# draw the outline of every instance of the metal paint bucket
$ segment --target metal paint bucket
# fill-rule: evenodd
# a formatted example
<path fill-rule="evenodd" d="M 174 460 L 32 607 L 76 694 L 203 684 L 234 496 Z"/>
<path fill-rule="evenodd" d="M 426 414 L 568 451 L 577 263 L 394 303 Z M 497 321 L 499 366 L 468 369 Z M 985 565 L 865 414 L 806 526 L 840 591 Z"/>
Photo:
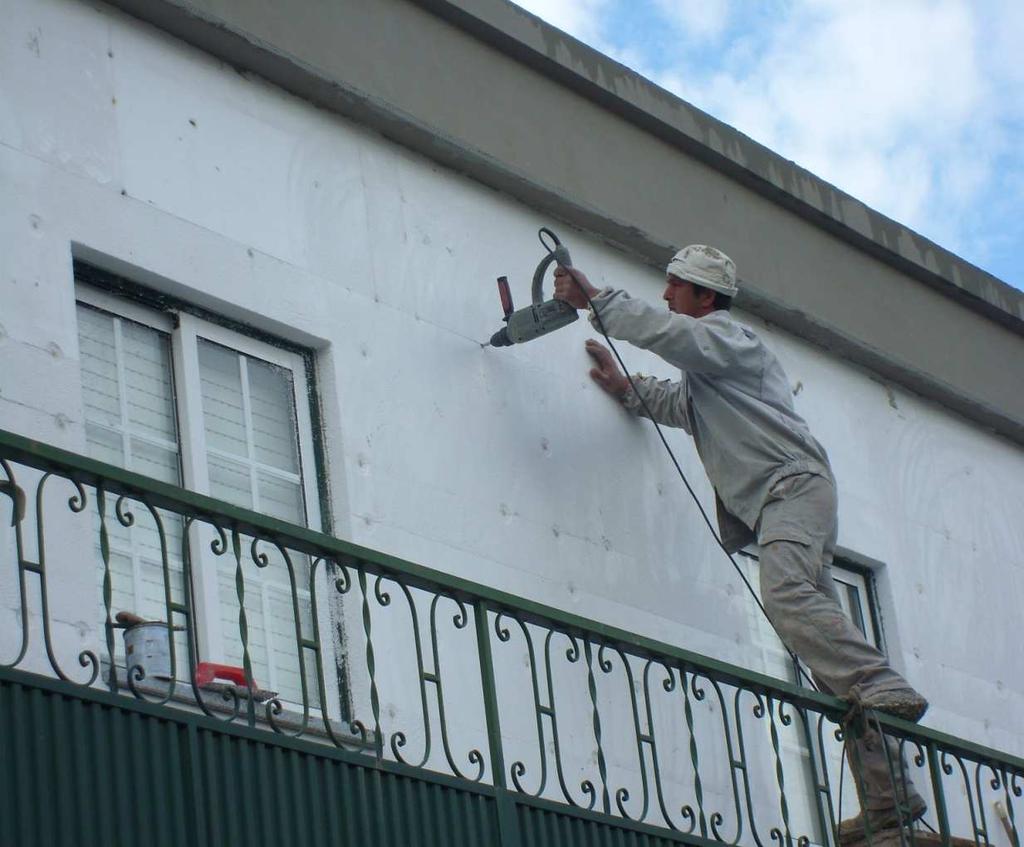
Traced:
<path fill-rule="evenodd" d="M 146 622 L 126 628 L 123 634 L 125 646 L 127 672 L 131 675 L 134 667 L 141 667 L 147 679 L 172 679 L 169 645 L 169 628 L 165 622 Z"/>

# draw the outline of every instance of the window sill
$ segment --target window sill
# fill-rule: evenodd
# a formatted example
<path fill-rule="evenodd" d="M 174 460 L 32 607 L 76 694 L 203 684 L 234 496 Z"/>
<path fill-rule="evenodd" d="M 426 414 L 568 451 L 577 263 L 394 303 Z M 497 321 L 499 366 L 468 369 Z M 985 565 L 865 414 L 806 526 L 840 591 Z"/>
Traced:
<path fill-rule="evenodd" d="M 156 678 L 149 678 L 130 684 L 125 666 L 118 664 L 116 668 L 117 690 L 125 696 L 198 713 L 232 716 L 231 723 L 245 723 L 248 709 L 248 689 L 226 682 L 212 682 L 201 687 L 202 701 L 197 700 L 192 684 L 181 680 L 173 681 Z M 348 726 L 339 720 L 329 719 L 329 731 L 324 725 L 321 710 L 310 708 L 310 716 L 304 721 L 301 706 L 282 701 L 282 711 L 275 715 L 272 722 L 267 718 L 267 708 L 264 701 L 255 704 L 255 727 L 260 729 L 334 747 L 342 746 L 345 750 L 373 755 L 376 748 L 372 730 L 368 730 L 366 739 L 352 733 Z M 104 661 L 102 679 L 108 686 L 110 681 L 110 663 Z M 340 739 L 343 745 L 333 740 Z"/>

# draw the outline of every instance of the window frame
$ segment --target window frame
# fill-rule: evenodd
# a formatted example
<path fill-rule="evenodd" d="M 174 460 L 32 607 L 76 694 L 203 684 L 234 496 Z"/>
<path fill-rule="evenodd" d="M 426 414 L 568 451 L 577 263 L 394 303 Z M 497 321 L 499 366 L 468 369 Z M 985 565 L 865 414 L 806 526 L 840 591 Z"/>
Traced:
<path fill-rule="evenodd" d="M 874 583 L 874 571 L 870 568 L 858 564 L 845 555 L 836 554 L 829 568 L 837 595 L 840 594 L 837 582 L 855 590 L 859 597 L 865 629 L 864 635 L 870 644 L 887 655 L 877 593 Z M 760 570 L 760 547 L 752 543 L 733 554 L 744 560 L 755 563 L 754 569 Z M 754 606 L 762 631 L 766 625 L 773 636 L 778 639 L 773 627 L 763 619 L 762 611 Z M 754 576 L 751 585 L 755 586 L 757 598 L 761 600 L 756 574 L 747 572 L 745 576 L 749 579 Z M 837 598 L 844 612 L 853 619 L 841 596 Z M 797 673 L 797 684 L 803 684 L 801 674 Z M 761 646 L 762 652 L 768 649 L 760 645 L 753 646 Z M 783 652 L 787 652 L 782 644 Z M 801 664 L 802 669 L 808 670 Z"/>
<path fill-rule="evenodd" d="M 307 527 L 328 532 L 323 465 L 324 448 L 318 436 L 321 418 L 312 352 L 174 298 L 166 297 L 109 273 L 75 261 L 75 303 L 152 329 L 167 335 L 170 349 L 171 391 L 176 426 L 180 485 L 185 489 L 210 494 L 209 464 L 206 449 L 199 361 L 199 343 L 201 339 L 243 355 L 287 370 L 291 373 L 292 407 L 296 425 L 300 485 Z M 196 647 L 200 656 L 222 661 L 227 647 L 219 618 L 218 567 L 212 566 L 193 569 L 193 584 L 190 589 L 195 620 Z M 316 580 L 324 582 L 314 614 L 320 617 L 328 714 L 333 718 L 350 711 L 348 684 L 343 671 L 344 648 L 329 635 L 343 612 L 328 601 L 327 572 L 322 568 Z M 213 529 L 193 523 L 187 542 L 196 550 L 208 549 Z M 338 665 L 337 679 L 329 669 Z M 321 710 L 310 704 L 311 713 Z M 253 470 L 260 465 L 253 458 Z"/>
<path fill-rule="evenodd" d="M 94 307 L 117 314 L 120 310 L 128 318 L 157 329 L 169 325 L 169 333 L 184 316 L 192 316 L 211 325 L 234 331 L 239 336 L 265 343 L 269 347 L 289 352 L 303 361 L 302 371 L 307 388 L 308 410 L 312 433 L 312 452 L 309 464 L 315 470 L 316 500 L 321 523 L 310 528 L 333 536 L 333 522 L 330 507 L 330 493 L 325 469 L 327 465 L 323 431 L 323 411 L 320 404 L 321 395 L 314 351 L 310 346 L 298 343 L 211 310 L 185 299 L 159 291 L 117 273 L 100 268 L 79 259 L 73 259 L 73 267 L 75 300 L 81 300 L 80 293 L 87 290 L 100 302 L 109 304 Z M 156 326 L 151 320 L 161 320 L 163 326 Z"/>
<path fill-rule="evenodd" d="M 844 556 L 836 555 L 831 566 L 833 580 L 854 589 L 859 595 L 865 629 L 864 634 L 869 643 L 888 656 L 883 631 L 880 624 L 880 610 L 877 593 L 874 583 L 874 572 L 869 568 L 861 566 Z M 840 605 L 848 612 L 841 600 Z"/>

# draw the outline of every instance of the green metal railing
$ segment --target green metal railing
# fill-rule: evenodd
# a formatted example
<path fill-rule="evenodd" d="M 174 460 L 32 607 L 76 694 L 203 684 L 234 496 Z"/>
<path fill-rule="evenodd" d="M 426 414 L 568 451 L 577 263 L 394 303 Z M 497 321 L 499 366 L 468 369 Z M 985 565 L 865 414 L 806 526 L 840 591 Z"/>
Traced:
<path fill-rule="evenodd" d="M 834 844 L 841 797 L 856 811 L 849 789 L 842 791 L 842 757 L 846 704 L 834 698 L 402 560 L 14 435 L 0 431 L 0 520 L 10 523 L 0 555 L 0 585 L 9 611 L 0 630 L 0 668 L 56 676 L 63 691 L 142 701 L 148 709 L 201 713 L 202 720 L 330 749 L 378 770 L 439 780 L 494 798 L 502 844 L 534 843 L 523 809 L 623 828 L 668 842 L 782 845 Z M 929 821 L 945 845 L 960 836 L 980 845 L 1020 845 L 1016 821 L 1024 778 L 1024 760 L 896 719 L 870 716 L 904 754 L 890 762 L 894 787 L 912 778 L 930 805 Z M 168 678 L 153 678 L 120 648 L 111 534 L 144 522 L 158 543 L 160 606 L 170 657 Z M 278 604 L 291 643 L 273 648 L 296 681 L 288 695 L 260 695 L 254 668 L 253 630 L 255 577 L 273 561 L 287 572 L 290 597 Z M 195 672 L 214 642 L 204 628 L 212 619 L 240 649 L 244 684 L 206 684 Z M 210 609 L 213 598 L 196 596 L 210 567 L 233 575 L 232 620 Z M 69 615 L 67 591 L 87 592 L 98 582 L 98 598 L 81 596 L 77 615 Z M 918 830 L 900 834 L 907 843 L 926 837 Z M 97 621 L 81 621 L 95 607 Z"/>

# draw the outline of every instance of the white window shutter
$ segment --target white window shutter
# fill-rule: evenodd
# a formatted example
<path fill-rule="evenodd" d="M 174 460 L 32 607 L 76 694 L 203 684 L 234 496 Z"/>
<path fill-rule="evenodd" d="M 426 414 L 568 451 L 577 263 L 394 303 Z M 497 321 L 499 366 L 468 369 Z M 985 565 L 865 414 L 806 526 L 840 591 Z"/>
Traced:
<path fill-rule="evenodd" d="M 174 404 L 169 337 L 165 333 L 79 303 L 78 310 L 79 341 L 87 449 L 91 457 L 173 484 L 180 484 L 178 438 Z M 136 503 L 128 503 L 136 522 L 124 528 L 115 516 L 116 497 L 107 500 L 105 518 L 111 546 L 110 561 L 112 589 L 111 617 L 120 611 L 130 611 L 148 620 L 167 620 L 162 548 L 158 528 L 149 510 Z M 164 513 L 163 519 L 172 601 L 184 601 L 180 521 Z M 105 620 L 106 612 L 101 591 L 104 567 L 97 542 L 96 553 L 99 620 Z M 178 658 L 184 658 L 184 642 L 179 637 Z M 118 651 L 124 646 L 116 639 Z"/>
<path fill-rule="evenodd" d="M 300 468 L 293 377 L 288 370 L 199 337 L 197 348 L 210 495 L 294 524 L 307 525 Z M 243 567 L 248 650 L 254 678 L 258 686 L 278 691 L 284 701 L 302 702 L 296 622 L 292 601 L 291 579 L 285 558 L 273 544 L 261 543 L 257 551 L 267 557 L 268 565 L 258 568 L 249 551 L 250 539 L 246 539 Z M 225 659 L 232 664 L 243 665 L 243 655 L 238 618 L 239 606 L 235 577 L 236 562 L 224 555 L 218 558 L 218 607 Z M 312 611 L 309 588 L 309 561 L 305 555 L 289 553 L 296 586 L 299 631 L 304 638 L 312 636 Z M 315 685 L 308 692 L 310 705 L 319 706 Z"/>

